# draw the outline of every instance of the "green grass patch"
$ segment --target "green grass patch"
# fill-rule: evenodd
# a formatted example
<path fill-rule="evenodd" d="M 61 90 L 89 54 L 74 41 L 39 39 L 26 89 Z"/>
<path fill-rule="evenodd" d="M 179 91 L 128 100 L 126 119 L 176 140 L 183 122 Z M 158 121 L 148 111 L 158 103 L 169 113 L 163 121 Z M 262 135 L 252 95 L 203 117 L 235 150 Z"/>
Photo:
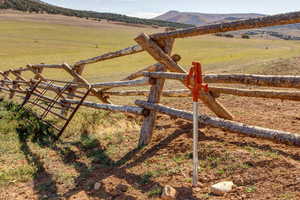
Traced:
<path fill-rule="evenodd" d="M 250 193 L 252 193 L 256 191 L 256 187 L 254 186 L 250 186 L 245 188 L 245 192 Z"/>
<path fill-rule="evenodd" d="M 155 186 L 157 187 L 153 187 L 148 193 L 148 196 L 149 198 L 158 197 L 162 194 L 162 188 L 158 186 Z"/>
<path fill-rule="evenodd" d="M 122 114 L 110 114 L 105 111 L 100 112 L 96 111 L 87 110 L 83 113 L 79 112 L 75 117 L 72 123 L 76 123 L 76 126 L 71 126 L 62 137 L 63 141 L 53 144 L 51 138 L 54 133 L 44 127 L 42 122 L 38 120 L 32 112 L 22 109 L 16 104 L 3 101 L 0 105 L 0 187 L 6 187 L 11 184 L 22 182 L 32 181 L 41 176 L 48 178 L 45 182 L 41 182 L 37 188 L 40 191 L 47 191 L 49 185 L 54 189 L 58 183 L 70 188 L 75 186 L 79 176 L 82 179 L 89 176 L 97 168 L 109 168 L 116 165 L 115 158 L 122 157 L 122 153 L 127 152 L 133 147 L 131 143 L 126 146 L 120 151 L 118 145 L 123 145 L 125 136 L 121 137 L 123 132 L 120 130 L 133 131 L 137 126 L 135 120 L 131 122 L 127 120 L 126 116 Z M 101 137 L 112 138 L 105 141 Z M 112 122 L 116 124 L 116 127 L 111 127 Z M 105 134 L 99 134 L 103 130 Z M 100 140 L 104 141 L 100 145 Z"/>

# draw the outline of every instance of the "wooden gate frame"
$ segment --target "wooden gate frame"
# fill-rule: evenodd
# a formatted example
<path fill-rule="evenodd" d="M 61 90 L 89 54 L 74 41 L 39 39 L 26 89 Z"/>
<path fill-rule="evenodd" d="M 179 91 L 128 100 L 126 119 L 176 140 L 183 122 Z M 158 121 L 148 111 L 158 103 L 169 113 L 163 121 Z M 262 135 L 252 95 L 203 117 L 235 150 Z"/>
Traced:
<path fill-rule="evenodd" d="M 64 92 L 64 91 L 69 89 L 72 83 L 73 82 L 66 83 L 66 84 L 62 90 L 57 95 L 54 99 L 51 99 L 47 98 L 42 101 L 46 102 L 50 104 L 45 108 L 38 104 L 38 100 L 39 101 L 44 98 L 45 93 L 51 88 L 51 84 L 55 81 L 50 82 L 44 89 L 42 93 L 41 94 L 37 94 L 36 92 L 38 87 L 40 83 L 41 85 L 42 80 L 38 80 L 37 82 L 31 80 L 32 84 L 31 88 L 27 90 L 26 95 L 22 104 L 21 103 L 21 108 L 26 109 L 25 105 L 30 104 L 33 106 L 37 106 L 44 111 L 43 115 L 41 116 L 36 116 L 45 123 L 52 127 L 54 130 L 58 131 L 57 135 L 54 136 L 54 142 L 58 140 L 62 135 L 65 130 L 75 115 L 78 110 L 89 94 L 91 90 L 91 87 L 89 86 L 85 94 L 81 98 L 80 102 L 77 104 L 75 108 L 72 108 L 72 112 L 71 113 L 67 118 L 59 114 L 52 111 L 53 106 L 62 102 L 64 101 L 59 99 L 60 98 Z M 57 117 L 58 117 L 62 120 L 65 120 L 65 122 L 61 128 L 59 128 L 56 126 L 50 123 L 45 119 L 48 113 L 52 114 Z M 34 96 L 36 96 L 36 100 L 33 102 L 29 100 Z M 68 107 L 69 109 L 72 107 Z"/>

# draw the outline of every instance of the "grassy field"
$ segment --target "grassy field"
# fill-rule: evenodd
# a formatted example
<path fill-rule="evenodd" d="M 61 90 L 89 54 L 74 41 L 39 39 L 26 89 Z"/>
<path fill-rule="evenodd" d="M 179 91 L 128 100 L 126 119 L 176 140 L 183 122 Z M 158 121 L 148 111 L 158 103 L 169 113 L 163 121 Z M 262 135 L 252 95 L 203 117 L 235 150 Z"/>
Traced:
<path fill-rule="evenodd" d="M 22 67 L 29 63 L 33 64 L 42 63 L 53 64 L 66 62 L 71 64 L 80 60 L 100 55 L 107 52 L 121 49 L 134 44 L 133 38 L 142 32 L 150 33 L 158 30 L 147 28 L 128 27 L 115 25 L 84 26 L 84 22 L 80 25 L 73 26 L 61 24 L 26 21 L 2 20 L 0 23 L 0 41 L 1 45 L 0 56 L 0 70 Z M 263 40 L 253 39 L 249 40 L 220 38 L 211 36 L 204 36 L 195 38 L 181 39 L 176 41 L 174 53 L 179 53 L 183 58 L 181 64 L 188 67 L 192 61 L 199 61 L 203 63 L 206 72 L 246 72 L 255 73 L 260 72 L 262 66 L 272 61 L 282 58 L 289 58 L 300 55 L 300 42 L 276 40 Z M 90 65 L 86 68 L 84 74 L 87 79 L 94 81 L 118 80 L 120 78 L 125 76 L 129 73 L 155 62 L 150 56 L 145 53 L 129 56 Z M 64 78 L 65 74 L 48 70 L 49 77 Z"/>

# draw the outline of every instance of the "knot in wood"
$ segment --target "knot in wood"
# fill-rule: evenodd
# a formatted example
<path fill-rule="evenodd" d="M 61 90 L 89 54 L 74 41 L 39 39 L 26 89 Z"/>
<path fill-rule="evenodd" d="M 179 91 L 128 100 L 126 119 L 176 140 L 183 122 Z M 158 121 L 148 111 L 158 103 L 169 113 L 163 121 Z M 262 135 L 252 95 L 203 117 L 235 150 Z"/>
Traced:
<path fill-rule="evenodd" d="M 155 85 L 157 83 L 157 79 L 153 78 L 149 78 L 149 84 L 151 85 Z"/>

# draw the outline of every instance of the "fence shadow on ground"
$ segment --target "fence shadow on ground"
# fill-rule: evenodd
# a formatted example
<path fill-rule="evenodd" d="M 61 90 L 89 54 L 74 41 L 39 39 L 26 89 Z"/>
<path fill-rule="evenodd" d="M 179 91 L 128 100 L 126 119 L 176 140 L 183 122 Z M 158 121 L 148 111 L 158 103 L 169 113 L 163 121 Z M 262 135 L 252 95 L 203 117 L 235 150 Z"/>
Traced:
<path fill-rule="evenodd" d="M 7 109 L 13 112 L 14 116 L 18 121 L 18 126 L 16 129 L 20 145 L 20 150 L 25 156 L 27 162 L 36 168 L 36 170 L 33 175 L 33 188 L 37 193 L 39 199 L 50 198 L 54 198 L 54 199 L 58 197 L 57 190 L 57 184 L 53 177 L 53 175 L 47 171 L 45 167 L 45 163 L 41 160 L 39 155 L 32 150 L 29 145 L 29 141 L 37 144 L 41 147 L 46 147 L 50 145 L 54 135 L 51 128 L 47 125 L 35 117 L 35 116 L 31 111 L 23 109 L 19 106 L 13 103 L 9 103 L 5 105 Z"/>
<path fill-rule="evenodd" d="M 132 200 L 137 198 L 119 191 L 117 186 L 115 191 L 108 190 L 103 187 L 97 191 L 93 191 L 94 183 L 99 182 L 111 176 L 114 176 L 121 180 L 125 180 L 128 185 L 143 193 L 147 193 L 152 186 L 163 187 L 160 183 L 148 179 L 145 185 L 145 177 L 129 172 L 128 169 L 132 168 L 142 163 L 156 154 L 158 150 L 165 148 L 171 142 L 181 135 L 187 132 L 189 130 L 177 130 L 147 150 L 141 155 L 133 161 L 130 161 L 134 156 L 142 150 L 142 148 L 134 148 L 117 161 L 113 161 L 105 152 L 105 150 L 99 141 L 93 138 L 89 143 L 83 142 L 90 139 L 89 135 L 85 134 L 82 134 L 79 141 L 69 143 L 60 141 L 55 144 L 51 144 L 51 139 L 53 134 L 50 130 L 46 130 L 44 126 L 40 126 L 41 129 L 36 128 L 32 130 L 32 124 L 24 123 L 16 129 L 19 136 L 19 140 L 21 144 L 20 149 L 25 155 L 27 162 L 38 168 L 33 177 L 33 188 L 37 193 L 40 199 L 46 198 L 50 199 L 65 198 L 69 198 L 83 191 L 90 196 L 106 199 L 110 197 L 117 197 Z M 63 194 L 58 194 L 58 184 L 54 177 L 54 174 L 49 173 L 45 167 L 45 164 L 33 150 L 29 147 L 29 141 L 37 144 L 42 148 L 47 148 L 56 151 L 65 165 L 71 166 L 80 174 L 75 178 L 74 187 L 70 189 Z M 77 153 L 73 151 L 73 147 L 80 150 L 80 155 L 85 156 L 91 160 L 92 167 L 81 161 Z M 180 191 L 182 191 L 193 199 L 198 199 L 192 195 L 192 189 L 183 187 L 184 188 L 176 188 Z M 124 185 L 119 184 L 119 188 L 124 188 Z M 28 114 L 21 115 L 25 118 Z"/>
<path fill-rule="evenodd" d="M 133 159 L 143 148 L 135 148 L 125 154 L 123 157 L 116 161 L 112 160 L 106 153 L 104 148 L 99 140 L 92 138 L 87 133 L 82 133 L 78 141 L 70 142 L 59 141 L 55 144 L 51 143 L 54 133 L 44 125 L 37 122 L 38 125 L 34 126 L 30 123 L 23 123 L 22 120 L 34 117 L 27 111 L 20 112 L 19 108 L 12 104 L 8 104 L 7 108 L 15 112 L 16 118 L 19 118 L 21 122 L 16 130 L 18 134 L 20 143 L 20 149 L 24 154 L 27 161 L 38 169 L 34 174 L 33 179 L 33 188 L 37 193 L 40 199 L 46 197 L 50 199 L 63 198 L 68 198 L 83 191 L 91 197 L 106 198 L 110 197 L 114 195 L 120 198 L 131 199 L 137 199 L 121 192 L 112 191 L 103 187 L 96 191 L 93 188 L 95 182 L 100 182 L 109 177 L 113 176 L 125 181 L 129 186 L 143 193 L 147 193 L 152 186 L 164 187 L 159 183 L 151 180 L 147 180 L 147 184 L 143 185 L 145 177 L 129 172 L 128 169 L 132 168 L 144 162 L 148 159 L 156 155 L 158 151 L 165 148 L 174 140 L 183 134 L 189 132 L 191 128 L 190 124 L 180 127 L 172 133 L 162 140 L 158 142 L 141 154 L 137 158 Z M 59 195 L 57 179 L 55 181 L 55 174 L 51 174 L 46 168 L 44 163 L 37 153 L 30 147 L 29 142 L 37 144 L 42 148 L 47 148 L 55 151 L 60 157 L 64 164 L 73 167 L 79 175 L 75 178 L 74 187 Z M 234 145 L 241 146 L 250 146 L 258 149 L 272 151 L 299 161 L 299 157 L 276 149 L 265 145 L 261 145 L 250 143 L 242 143 L 231 141 L 226 141 Z M 193 194 L 192 189 L 188 187 L 181 187 L 175 189 L 191 199 L 197 199 Z M 212 140 L 220 142 L 226 142 L 224 139 L 211 136 L 206 136 L 202 135 L 202 140 Z M 87 157 L 91 162 L 91 167 L 86 163 L 81 161 L 78 152 L 74 152 L 74 148 L 80 151 L 80 156 Z"/>

